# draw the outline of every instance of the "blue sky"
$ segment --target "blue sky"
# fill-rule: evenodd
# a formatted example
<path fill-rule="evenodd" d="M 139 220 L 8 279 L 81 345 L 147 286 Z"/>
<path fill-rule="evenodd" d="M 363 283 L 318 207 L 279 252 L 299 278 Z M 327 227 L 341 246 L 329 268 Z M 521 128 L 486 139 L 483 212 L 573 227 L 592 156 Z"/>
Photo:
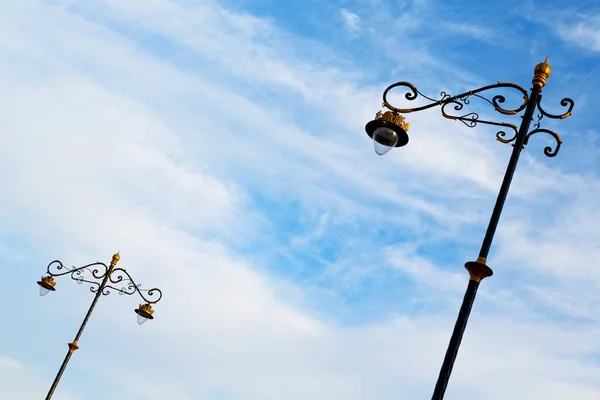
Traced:
<path fill-rule="evenodd" d="M 438 108 L 408 116 L 410 145 L 381 157 L 375 154 L 363 127 L 380 109 L 382 91 L 391 83 L 407 79 L 433 98 L 442 91 L 455 94 L 499 81 L 530 87 L 534 66 L 548 56 L 553 72 L 544 91 L 543 105 L 547 111 L 560 114 L 563 96 L 576 100 L 572 118 L 542 122 L 565 141 L 557 158 L 542 155 L 550 139 L 537 134 L 523 153 L 488 262 L 496 274 L 481 285 L 445 399 L 596 399 L 600 397 L 599 321 L 600 193 L 595 97 L 600 46 L 600 3 L 591 0 L 568 5 L 553 1 L 460 2 L 456 1 L 199 1 L 133 0 L 41 1 L 2 2 L 0 16 L 0 174 L 3 194 L 0 198 L 0 299 L 4 305 L 0 343 L 0 399 L 38 399 L 44 396 L 93 297 L 87 288 L 59 278 L 56 292 L 40 299 L 36 283 L 52 259 L 76 266 L 110 258 L 119 249 L 123 266 L 143 285 L 164 290 L 153 321 L 138 327 L 133 311 L 139 300 L 114 294 L 101 299 L 56 392 L 55 399 L 287 399 L 429 399 L 468 279 L 463 263 L 476 258 L 511 148 L 495 141 L 495 130 L 482 126 L 472 129 L 442 117 Z M 505 117 L 472 103 L 482 116 L 519 124 L 519 117 Z"/>

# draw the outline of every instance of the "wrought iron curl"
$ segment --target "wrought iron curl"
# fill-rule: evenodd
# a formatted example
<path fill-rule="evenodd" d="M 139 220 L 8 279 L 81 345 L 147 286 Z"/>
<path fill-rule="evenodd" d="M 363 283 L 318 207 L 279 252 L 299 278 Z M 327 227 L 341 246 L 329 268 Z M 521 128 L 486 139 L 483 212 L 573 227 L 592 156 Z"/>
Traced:
<path fill-rule="evenodd" d="M 571 114 L 572 110 L 574 106 L 574 101 L 569 98 L 563 98 L 559 104 L 564 107 L 568 107 L 567 111 L 562 114 L 551 114 L 545 111 L 541 106 L 542 94 L 540 94 L 537 103 L 537 107 L 541 114 L 547 117 L 554 119 L 563 119 L 568 118 Z"/>
<path fill-rule="evenodd" d="M 475 127 L 479 120 L 479 116 L 477 113 L 473 112 L 458 116 L 451 115 L 446 112 L 446 107 L 453 104 L 452 108 L 456 111 L 461 111 L 464 107 L 463 102 L 457 101 L 463 99 L 456 99 L 444 103 L 441 108 L 441 112 L 444 117 L 449 119 L 456 120 L 460 121 L 469 127 Z M 464 103 L 465 104 L 469 103 Z"/>
<path fill-rule="evenodd" d="M 48 264 L 47 268 L 47 272 L 49 275 L 54 277 L 64 275 L 70 272 L 70 270 L 69 270 L 65 272 L 61 272 L 61 270 L 66 269 L 67 269 L 62 263 L 62 262 L 58 260 L 55 260 Z M 53 267 L 57 272 L 52 272 Z"/>
<path fill-rule="evenodd" d="M 501 142 L 502 143 L 506 144 L 511 143 L 511 142 L 516 140 L 517 134 L 517 129 L 514 125 L 510 127 L 514 130 L 514 132 L 513 136 L 507 139 L 506 137 L 507 133 L 503 130 L 498 131 L 496 134 L 496 140 Z"/>
<path fill-rule="evenodd" d="M 460 121 L 468 127 L 474 127 L 479 123 L 507 128 L 513 132 L 509 137 L 505 128 L 496 133 L 496 139 L 501 142 L 506 144 L 512 142 L 516 139 L 518 133 L 518 129 L 516 125 L 504 122 L 489 121 L 481 119 L 477 112 L 473 112 L 460 115 L 455 115 L 446 107 L 451 104 L 454 111 L 461 111 L 465 105 L 471 104 L 471 97 L 476 97 L 488 103 L 499 113 L 505 115 L 515 115 L 526 108 L 529 98 L 527 91 L 521 86 L 511 83 L 504 83 L 500 82 L 469 91 L 455 96 L 451 96 L 444 91 L 440 92 L 440 99 L 434 99 L 425 95 L 421 92 L 411 82 L 401 81 L 389 86 L 384 92 L 383 97 L 383 106 L 395 112 L 402 113 L 411 113 L 431 108 L 437 106 L 441 106 L 441 113 L 446 118 Z M 430 101 L 430 103 L 416 108 L 398 108 L 391 105 L 388 101 L 387 96 L 391 90 L 402 86 L 408 90 L 404 97 L 410 101 L 416 100 L 420 96 Z M 501 94 L 494 95 L 491 100 L 479 93 L 501 88 L 506 88 L 515 90 L 521 94 L 524 102 L 516 108 L 512 109 L 505 108 L 502 106 L 506 101 L 506 96 Z"/>
<path fill-rule="evenodd" d="M 154 297 L 156 291 L 157 293 L 158 291 L 158 298 L 154 301 L 149 301 L 144 298 L 147 302 L 153 304 L 158 302 L 162 297 L 162 291 L 158 288 L 153 288 L 146 290 L 141 290 L 144 291 L 148 294 L 149 297 Z"/>
<path fill-rule="evenodd" d="M 400 113 L 409 113 L 423 110 L 458 100 L 462 101 L 468 105 L 470 101 L 469 96 L 475 96 L 484 100 L 494 107 L 495 110 L 502 114 L 509 115 L 514 115 L 526 108 L 529 97 L 526 90 L 521 86 L 511 83 L 506 83 L 498 82 L 497 84 L 481 87 L 452 97 L 445 92 L 440 92 L 440 99 L 434 99 L 425 95 L 421 92 L 411 82 L 402 81 L 393 84 L 387 87 L 383 94 L 383 106 L 393 111 Z M 408 91 L 404 96 L 408 101 L 414 101 L 420 96 L 430 101 L 431 103 L 421 106 L 413 108 L 397 108 L 390 104 L 387 97 L 391 90 L 400 87 L 408 88 Z M 514 109 L 507 109 L 500 105 L 506 102 L 506 96 L 499 94 L 493 96 L 491 100 L 479 94 L 480 93 L 501 88 L 513 89 L 521 93 L 524 101 L 520 106 Z"/>
<path fill-rule="evenodd" d="M 497 111 L 503 114 L 513 115 L 520 111 L 521 110 L 509 110 L 505 109 L 500 105 L 506 102 L 506 97 L 502 95 L 497 95 L 492 98 L 491 103 Z M 528 98 L 526 95 L 524 98 L 525 105 L 527 102 Z"/>
<path fill-rule="evenodd" d="M 101 290 L 101 294 L 105 296 L 109 295 L 111 293 L 109 289 L 110 289 L 110 287 L 106 285 L 102 286 L 96 282 L 94 282 L 96 286 L 94 286 L 90 287 L 90 291 L 93 293 L 97 293 L 100 289 Z"/>
<path fill-rule="evenodd" d="M 83 271 L 87 269 L 85 268 L 77 268 L 73 267 L 73 268 L 71 271 L 71 278 L 79 283 L 82 283 L 84 280 Z"/>
<path fill-rule="evenodd" d="M 558 153 L 562 144 L 562 140 L 558 134 L 548 129 L 542 128 L 536 128 L 528 133 L 523 144 L 527 145 L 529 140 L 531 136 L 537 133 L 547 133 L 555 139 L 556 143 L 555 147 L 549 146 L 544 147 L 544 154 L 548 157 L 555 157 Z"/>
<path fill-rule="evenodd" d="M 471 95 L 471 93 L 469 93 L 464 96 L 460 97 L 458 97 L 458 101 L 459 100 L 463 103 L 467 105 L 471 103 L 470 102 L 469 98 Z"/>
<path fill-rule="evenodd" d="M 70 275 L 71 279 L 77 282 L 79 284 L 86 283 L 91 284 L 90 291 L 94 293 L 98 291 L 101 285 L 97 280 L 102 280 L 108 271 L 109 267 L 105 264 L 101 262 L 97 262 L 79 267 L 74 267 L 69 268 L 64 266 L 60 260 L 53 260 L 48 266 L 46 271 L 49 276 L 56 277 Z M 94 280 L 86 279 L 84 272 L 89 271 Z M 100 266 L 104 267 L 103 272 Z"/>
<path fill-rule="evenodd" d="M 90 288 L 89 288 L 92 293 L 97 293 L 100 288 L 101 284 L 97 282 L 85 281 L 86 282 L 91 284 Z M 81 281 L 84 282 L 84 280 Z"/>
<path fill-rule="evenodd" d="M 141 289 L 141 285 L 136 284 L 133 279 L 125 269 L 121 268 L 114 268 L 109 277 L 110 283 L 116 284 L 128 282 L 120 288 L 115 287 L 110 285 L 106 285 L 106 288 L 115 290 L 119 292 L 119 294 L 133 295 L 137 292 L 139 295 L 146 303 L 151 304 L 157 303 L 162 297 L 162 292 L 159 288 L 145 289 Z M 143 294 L 144 291 L 146 295 Z"/>
<path fill-rule="evenodd" d="M 120 295 L 127 294 L 131 294 L 135 293 L 136 289 L 140 289 L 141 288 L 141 284 L 139 284 L 135 285 L 132 281 L 128 280 L 124 280 L 123 283 L 127 286 L 123 286 L 119 289 L 119 293 Z"/>
<path fill-rule="evenodd" d="M 124 284 L 124 285 L 119 288 L 115 286 L 108 285 L 106 286 L 114 290 L 118 291 L 119 295 L 124 295 L 122 294 L 130 295 L 134 294 L 136 291 L 136 289 L 140 289 L 141 285 L 139 284 L 136 285 L 134 282 L 129 279 L 120 279 L 122 280 L 115 279 L 114 283 L 118 283 L 120 282 Z"/>
<path fill-rule="evenodd" d="M 91 272 L 93 277 L 96 279 L 102 279 L 106 274 L 109 269 L 107 265 L 101 262 L 97 262 L 86 265 L 80 267 L 76 267 L 68 268 L 63 265 L 61 261 L 55 260 L 48 265 L 47 269 L 47 273 L 51 276 L 56 277 L 71 274 L 72 279 L 77 280 L 79 279 L 74 276 L 77 275 L 82 275 L 83 270 L 87 270 Z M 94 266 L 100 266 L 104 267 L 104 271 L 102 271 L 97 267 L 93 269 L 89 268 Z M 55 269 L 55 272 L 52 271 Z M 66 270 L 63 272 L 62 270 Z"/>
<path fill-rule="evenodd" d="M 510 138 L 506 138 L 507 134 L 505 130 L 501 130 L 496 133 L 496 139 L 501 142 L 506 144 L 516 140 L 518 130 L 515 125 L 503 122 L 498 122 L 481 120 L 479 114 L 475 112 L 473 112 L 461 115 L 451 115 L 446 109 L 447 106 L 452 105 L 455 111 L 463 110 L 464 104 L 469 104 L 468 94 L 462 98 L 448 101 L 443 104 L 441 108 L 441 112 L 443 117 L 453 120 L 457 120 L 471 128 L 475 127 L 479 123 L 510 128 L 513 132 L 513 134 Z"/>
<path fill-rule="evenodd" d="M 541 126 L 541 120 L 543 119 L 544 115 L 540 113 L 537 117 L 537 121 L 534 125 L 534 129 L 539 129 Z"/>

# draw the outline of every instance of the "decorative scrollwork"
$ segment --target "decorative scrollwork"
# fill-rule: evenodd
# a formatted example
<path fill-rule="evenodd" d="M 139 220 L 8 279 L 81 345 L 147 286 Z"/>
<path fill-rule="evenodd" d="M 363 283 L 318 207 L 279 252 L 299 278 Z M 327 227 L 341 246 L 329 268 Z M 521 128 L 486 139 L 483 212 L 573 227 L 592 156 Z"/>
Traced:
<path fill-rule="evenodd" d="M 50 275 L 55 277 L 65 275 L 71 272 L 71 270 L 66 268 L 62 263 L 62 262 L 58 260 L 53 260 L 47 267 L 47 273 Z M 52 272 L 53 267 L 56 271 L 57 272 Z M 62 272 L 63 269 L 67 270 L 66 272 Z"/>
<path fill-rule="evenodd" d="M 460 102 L 456 100 L 453 100 L 443 103 L 441 108 L 441 112 L 444 117 L 452 120 L 458 120 L 469 127 L 475 127 L 479 119 L 479 115 L 473 112 L 458 116 L 451 115 L 446 112 L 446 106 L 453 105 L 453 111 L 459 111 L 462 110 L 464 100 L 466 100 L 467 102 L 464 104 L 469 104 L 467 99 L 462 99 L 463 102 Z"/>
<path fill-rule="evenodd" d="M 70 274 L 72 280 L 73 280 L 80 284 L 85 282 L 94 285 L 89 289 L 93 292 L 96 292 L 101 285 L 96 280 L 100 280 L 104 278 L 109 268 L 106 264 L 99 262 L 92 263 L 81 267 L 73 267 L 69 268 L 64 266 L 60 260 L 54 260 L 47 266 L 47 273 L 51 276 L 56 277 Z M 86 279 L 84 274 L 87 270 L 90 273 L 92 278 Z M 104 267 L 103 271 L 98 267 L 100 266 Z M 95 280 L 89 280 L 94 278 Z"/>
<path fill-rule="evenodd" d="M 481 120 L 478 113 L 474 112 L 461 115 L 451 115 L 446 110 L 446 106 L 453 105 L 452 109 L 455 111 L 459 111 L 463 108 L 463 104 L 469 104 L 468 96 L 459 99 L 455 100 L 450 100 L 444 103 L 441 108 L 441 112 L 443 117 L 453 120 L 458 120 L 470 128 L 475 127 L 478 123 L 509 128 L 514 132 L 513 136 L 506 138 L 507 134 L 504 130 L 498 131 L 496 135 L 497 140 L 503 143 L 510 143 L 516 139 L 518 130 L 516 126 L 510 123 Z"/>
<path fill-rule="evenodd" d="M 119 252 L 113 256 L 110 267 L 100 261 L 79 267 L 65 267 L 61 261 L 55 260 L 48 264 L 47 270 L 48 276 L 44 277 L 37 283 L 43 288 L 49 291 L 54 289 L 55 283 L 52 277 L 68 275 L 79 284 L 86 283 L 90 284 L 89 290 L 95 294 L 95 298 L 83 324 L 81 330 L 83 328 L 95 303 L 101 295 L 106 296 L 110 294 L 113 290 L 122 295 L 131 295 L 138 293 L 145 303 L 143 310 L 135 309 L 136 313 L 151 319 L 153 311 L 149 304 L 154 304 L 161 300 L 162 296 L 162 292 L 159 288 L 142 289 L 140 285 L 136 284 L 133 279 L 124 268 L 114 268 L 119 260 Z M 99 267 L 104 267 L 104 271 Z"/>
<path fill-rule="evenodd" d="M 454 96 L 450 96 L 444 92 L 441 93 L 441 98 L 436 100 L 423 94 L 410 82 L 402 81 L 391 85 L 383 92 L 383 106 L 393 111 L 400 113 L 408 113 L 420 111 L 450 102 L 462 101 L 466 104 L 469 104 L 469 96 L 475 96 L 487 102 L 494 107 L 494 109 L 500 113 L 507 115 L 513 115 L 525 109 L 529 98 L 526 90 L 521 86 L 511 83 L 505 83 L 499 82 L 493 85 L 489 85 Z M 387 100 L 387 96 L 390 91 L 398 87 L 404 87 L 410 90 L 404 96 L 407 100 L 414 101 L 420 96 L 432 102 L 416 108 L 409 108 L 403 109 L 392 106 Z M 523 103 L 518 107 L 514 109 L 506 109 L 501 106 L 506 100 L 505 96 L 499 94 L 495 96 L 490 100 L 478 93 L 499 88 L 510 88 L 519 91 L 523 96 Z"/>
<path fill-rule="evenodd" d="M 54 260 L 47 266 L 47 273 L 51 276 L 56 277 L 70 274 L 71 278 L 79 284 L 86 283 L 90 284 L 90 292 L 97 293 L 100 289 L 103 295 L 109 295 L 112 289 L 122 295 L 132 295 L 137 292 L 144 301 L 150 304 L 157 303 L 162 297 L 162 292 L 159 288 L 145 289 L 141 289 L 141 285 L 135 283 L 131 276 L 122 268 L 113 268 L 108 277 L 109 282 L 116 285 L 123 284 L 119 287 L 113 286 L 109 284 L 102 285 L 102 280 L 110 270 L 108 266 L 100 261 L 79 267 L 65 267 L 60 260 Z M 91 278 L 86 278 L 86 270 L 91 276 Z M 100 266 L 104 267 L 103 271 L 100 267 Z"/>
<path fill-rule="evenodd" d="M 133 279 L 125 269 L 121 268 L 114 268 L 109 277 L 109 281 L 113 284 L 124 284 L 120 288 L 106 284 L 105 289 L 112 289 L 116 291 L 120 294 L 131 295 L 138 293 L 146 303 L 153 304 L 158 302 L 162 297 L 162 292 L 159 288 L 145 289 L 141 289 L 141 285 L 135 283 Z M 146 293 L 146 297 L 143 293 L 142 292 Z"/>
<path fill-rule="evenodd" d="M 563 119 L 568 118 L 571 114 L 572 110 L 574 106 L 574 101 L 569 98 L 563 98 L 560 103 L 564 108 L 568 106 L 568 110 L 562 114 L 551 114 L 545 111 L 541 106 L 542 94 L 540 94 L 537 101 L 537 107 L 541 114 L 547 117 L 554 119 Z"/>
<path fill-rule="evenodd" d="M 559 135 L 551 130 L 541 128 L 542 118 L 564 119 L 570 116 L 574 107 L 574 101 L 570 98 L 564 98 L 560 101 L 561 107 L 566 107 L 566 111 L 561 114 L 549 114 L 541 105 L 542 100 L 541 89 L 550 73 L 550 67 L 544 62 L 535 68 L 534 87 L 531 91 L 531 98 L 524 88 L 516 84 L 499 82 L 496 84 L 485 86 L 453 96 L 444 91 L 440 92 L 439 98 L 432 98 L 419 91 L 415 85 L 406 81 L 401 81 L 388 86 L 383 93 L 383 101 L 382 106 L 388 109 L 387 113 L 397 115 L 412 113 L 440 106 L 442 116 L 448 119 L 461 121 L 465 126 L 473 128 L 479 124 L 484 124 L 502 127 L 496 134 L 496 140 L 506 144 L 514 142 L 513 146 L 518 146 L 519 151 L 528 144 L 530 137 L 538 133 L 547 133 L 555 139 L 557 145 L 544 147 L 544 154 L 549 157 L 555 157 L 558 153 L 562 144 L 562 140 Z M 497 112 L 503 115 L 513 116 L 526 109 L 522 117 L 520 128 L 513 124 L 502 122 L 483 120 L 478 112 L 467 112 L 463 111 L 466 105 L 470 105 L 475 97 L 489 104 Z M 403 98 L 409 101 L 422 100 L 420 106 L 411 108 L 399 108 L 392 105 L 388 100 L 388 96 L 395 88 L 400 88 L 405 91 Z M 500 89 L 510 89 L 519 93 L 523 100 L 521 104 L 514 108 L 504 106 L 507 100 L 504 94 L 498 94 L 488 97 L 484 96 L 486 92 Z M 537 120 L 533 124 L 533 130 L 528 132 L 531 123 L 537 113 Z M 424 105 L 422 99 L 426 100 Z M 371 132 L 367 131 L 371 137 Z"/>
<path fill-rule="evenodd" d="M 464 96 L 458 96 L 457 98 L 463 103 L 467 105 L 471 103 L 470 102 L 469 98 L 471 95 L 470 91 L 469 93 Z"/>
<path fill-rule="evenodd" d="M 543 119 L 544 115 L 542 114 L 538 114 L 537 118 L 537 122 L 534 125 L 534 129 L 539 129 L 541 125 L 541 120 Z"/>
<path fill-rule="evenodd" d="M 562 144 L 562 140 L 558 134 L 548 129 L 540 128 L 538 127 L 528 133 L 523 144 L 527 145 L 529 140 L 531 136 L 537 133 L 546 133 L 553 137 L 556 141 L 556 145 L 553 149 L 551 146 L 546 146 L 544 149 L 544 154 L 549 157 L 555 157 L 558 153 Z M 538 125 L 540 124 L 535 124 Z"/>
<path fill-rule="evenodd" d="M 89 283 L 93 285 L 89 288 L 92 293 L 97 293 L 99 289 L 100 291 L 101 285 L 101 283 L 86 281 L 81 281 L 84 282 Z"/>
<path fill-rule="evenodd" d="M 436 100 L 429 97 L 417 91 L 421 96 L 422 96 L 426 98 L 431 101 L 438 102 L 442 102 L 450 98 L 451 96 L 444 91 L 443 90 L 440 94 L 441 99 L 440 100 Z M 385 93 L 384 95 L 384 102 L 385 100 Z M 416 91 L 416 88 L 415 89 Z M 407 98 L 408 100 L 408 97 Z"/>
<path fill-rule="evenodd" d="M 507 134 L 505 130 L 498 131 L 495 138 L 502 143 L 509 143 L 515 140 L 517 136 L 518 130 L 516 125 L 508 123 L 482 120 L 477 112 L 472 112 L 460 115 L 455 115 L 446 108 L 451 105 L 454 111 L 459 111 L 463 109 L 464 105 L 469 105 L 472 97 L 476 97 L 483 100 L 488 103 L 499 113 L 505 115 L 514 115 L 526 108 L 529 97 L 526 90 L 520 86 L 515 84 L 498 82 L 498 84 L 483 87 L 460 94 L 455 96 L 451 96 L 442 91 L 438 100 L 429 97 L 420 92 L 412 83 L 403 81 L 390 86 L 384 91 L 383 98 L 383 106 L 397 113 L 410 113 L 419 111 L 441 105 L 441 113 L 446 118 L 460 121 L 468 127 L 475 127 L 478 123 L 504 127 L 513 130 L 513 135 L 507 138 Z M 398 87 L 406 87 L 409 91 L 403 96 L 410 101 L 414 101 L 420 96 L 432 102 L 420 107 L 403 109 L 394 107 L 388 102 L 387 97 L 388 93 L 393 89 Z M 506 101 L 506 97 L 499 94 L 489 99 L 483 96 L 479 93 L 498 88 L 509 88 L 517 90 L 523 96 L 523 103 L 514 109 L 508 109 L 501 107 Z"/>
<path fill-rule="evenodd" d="M 513 136 L 512 136 L 507 139 L 506 136 L 507 135 L 505 131 L 501 130 L 496 133 L 496 140 L 501 142 L 502 143 L 506 144 L 511 143 L 511 142 L 516 140 L 517 136 L 517 127 L 511 124 L 503 124 L 506 126 L 510 127 L 514 132 Z"/>

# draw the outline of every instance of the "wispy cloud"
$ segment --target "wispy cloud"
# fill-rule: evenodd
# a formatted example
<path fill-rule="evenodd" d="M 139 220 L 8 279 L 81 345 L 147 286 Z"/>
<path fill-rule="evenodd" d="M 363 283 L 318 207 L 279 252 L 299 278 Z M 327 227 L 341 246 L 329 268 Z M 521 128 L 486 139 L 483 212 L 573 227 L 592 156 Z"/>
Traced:
<path fill-rule="evenodd" d="M 556 31 L 564 40 L 583 49 L 593 51 L 595 52 L 600 51 L 600 15 L 573 15 L 571 14 L 569 19 L 563 19 L 560 23 L 556 25 Z"/>
<path fill-rule="evenodd" d="M 20 307 L 7 307 L 2 342 L 31 349 L 32 357 L 0 347 L 0 369 L 12 369 L 0 386 L 14 398 L 41 397 L 40 376 L 51 377 L 90 298 L 87 289 L 61 281 L 56 296 L 34 299 L 35 283 L 47 260 L 58 256 L 68 264 L 83 263 L 122 251 L 121 263 L 144 284 L 161 286 L 166 296 L 156 307 L 156 320 L 138 330 L 132 310 L 138 301 L 119 295 L 102 298 L 59 389 L 61 396 L 81 392 L 86 399 L 115 398 L 363 399 L 428 398 L 468 278 L 461 265 L 476 253 L 511 147 L 494 142 L 495 130 L 472 130 L 441 118 L 437 112 L 409 115 L 411 144 L 383 158 L 374 155 L 363 125 L 377 112 L 382 89 L 401 72 L 423 82 L 425 92 L 450 91 L 499 74 L 522 77 L 510 64 L 501 69 L 481 58 L 481 77 L 466 73 L 466 66 L 451 62 L 453 52 L 417 30 L 448 16 L 429 2 L 406 3 L 401 15 L 390 1 L 365 14 L 358 3 L 335 4 L 333 14 L 347 23 L 306 36 L 281 14 L 263 17 L 216 2 L 135 1 L 39 2 L 33 0 L 7 4 L 0 16 L 0 90 L 11 95 L 0 98 L 0 160 L 2 237 L 0 259 L 15 281 L 2 291 Z M 483 283 L 448 395 L 466 399 L 576 398 L 598 398 L 598 364 L 594 359 L 598 327 L 594 319 L 598 302 L 592 289 L 598 277 L 589 261 L 599 253 L 595 202 L 600 190 L 596 177 L 583 175 L 574 161 L 562 170 L 544 160 L 532 140 L 519 168 L 490 262 L 497 274 Z M 330 37 L 345 29 L 364 33 L 344 47 Z M 106 393 L 87 393 L 90 376 L 112 383 Z M 455 28 L 470 43 L 483 32 Z M 389 35 L 405 21 L 402 40 Z M 473 370 L 489 372 L 481 380 L 472 380 Z M 436 87 L 441 74 L 449 86 Z M 560 284 L 570 278 L 578 285 Z M 527 276 L 527 285 L 514 283 Z M 322 8 L 311 10 L 316 19 Z"/>
<path fill-rule="evenodd" d="M 360 23 L 361 19 L 358 15 L 345 9 L 340 9 L 340 13 L 344 26 L 347 30 L 354 34 L 360 33 L 361 29 Z"/>
<path fill-rule="evenodd" d="M 444 22 L 443 27 L 445 32 L 458 35 L 465 35 L 470 37 L 475 40 L 485 41 L 485 42 L 497 44 L 501 44 L 504 42 L 498 42 L 499 33 L 487 27 L 482 26 L 478 26 L 471 23 L 464 23 Z"/>

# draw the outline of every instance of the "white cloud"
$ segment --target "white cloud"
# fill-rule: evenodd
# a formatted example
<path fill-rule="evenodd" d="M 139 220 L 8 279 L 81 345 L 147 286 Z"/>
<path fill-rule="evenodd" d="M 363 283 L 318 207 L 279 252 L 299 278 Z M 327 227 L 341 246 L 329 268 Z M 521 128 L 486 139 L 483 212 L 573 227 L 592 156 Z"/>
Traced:
<path fill-rule="evenodd" d="M 341 9 L 340 12 L 341 17 L 345 28 L 351 32 L 355 34 L 360 33 L 361 29 L 360 23 L 361 21 L 360 17 L 356 14 L 345 9 Z"/>
<path fill-rule="evenodd" d="M 587 50 L 600 51 L 600 21 L 597 16 L 585 15 L 571 15 L 571 18 L 563 20 L 560 24 L 555 24 L 555 28 L 562 39 L 572 44 Z"/>
<path fill-rule="evenodd" d="M 113 295 L 102 299 L 66 374 L 85 379 L 102 377 L 123 392 L 105 398 L 176 398 L 311 399 L 420 398 L 429 396 L 453 322 L 453 313 L 408 314 L 401 304 L 387 311 L 395 316 L 380 322 L 350 328 L 336 321 L 324 299 L 311 299 L 311 288 L 278 279 L 270 270 L 277 236 L 290 233 L 275 229 L 269 208 L 255 203 L 252 193 L 259 193 L 273 203 L 301 203 L 301 213 L 321 216 L 311 234 L 287 241 L 306 251 L 325 236 L 341 241 L 347 229 L 373 223 L 372 231 L 412 225 L 425 234 L 451 237 L 485 224 L 489 210 L 482 211 L 481 201 L 492 201 L 510 146 L 498 152 L 492 136 L 485 142 L 474 138 L 478 134 L 444 120 L 436 124 L 427 116 L 411 117 L 411 148 L 382 159 L 371 154 L 362 127 L 378 103 L 379 90 L 354 83 L 359 71 L 342 72 L 334 62 L 337 52 L 318 63 L 309 56 L 323 51 L 318 44 L 306 54 L 288 51 L 304 39 L 289 37 L 264 20 L 246 14 L 229 12 L 213 1 L 192 5 L 164 1 L 70 2 L 67 8 L 29 2 L 10 5 L 2 17 L 0 90 L 13 94 L 0 100 L 0 174 L 3 184 L 0 213 L 4 224 L 28 239 L 31 253 L 54 253 L 68 263 L 84 263 L 122 250 L 121 262 L 143 285 L 160 285 L 166 296 L 156 307 L 156 320 L 138 329 L 132 311 L 138 300 Z M 595 330 L 528 322 L 506 314 L 485 317 L 491 292 L 509 298 L 515 290 L 496 290 L 485 282 L 461 353 L 447 398 L 526 399 L 550 387 L 545 398 L 597 398 L 597 366 L 588 366 L 586 356 L 594 351 Z M 407 246 L 394 248 L 378 259 L 379 243 L 362 232 L 348 241 L 362 257 L 363 269 L 346 274 L 360 279 L 379 272 L 384 260 L 431 290 L 445 307 L 458 310 L 461 283 L 466 285 L 466 274 L 450 273 Z M 72 325 L 52 322 L 79 318 L 90 300 L 88 291 L 61 281 L 60 291 L 40 308 L 63 305 L 35 317 L 47 332 L 58 332 L 44 343 L 32 332 L 20 339 L 36 354 L 44 354 L 43 366 L 31 364 L 31 370 L 52 371 L 58 362 L 58 333 L 70 339 Z M 135 36 L 142 31 L 165 37 L 182 47 L 200 71 L 145 52 Z M 549 171 L 534 164 L 522 164 L 532 178 L 515 182 L 515 199 L 522 202 L 557 191 L 542 179 Z M 134 28 L 133 39 L 102 26 L 108 20 Z M 300 114 L 303 101 L 309 102 L 308 111 L 324 110 L 311 127 Z M 538 235 L 513 247 L 513 254 L 524 255 L 528 244 L 535 248 Z M 24 290 L 13 300 L 32 310 L 31 293 Z M 257 96 L 249 82 L 271 91 L 274 101 Z M 345 275 L 343 261 L 325 271 L 336 277 Z M 10 394 L 24 399 L 32 377 Z M 75 378 L 59 387 L 61 397 L 75 386 Z M 431 232 L 425 226 L 428 218 L 444 223 Z M 29 266 L 18 274 L 38 276 L 41 271 Z M 473 370 L 489 372 L 482 380 L 472 380 Z M 529 231 L 515 229 L 519 238 L 529 239 Z M 592 218 L 584 231 L 593 239 Z M 560 220 L 552 234 L 570 225 Z M 278 259 L 280 272 L 288 267 Z M 552 251 L 545 258 L 559 259 Z"/>
<path fill-rule="evenodd" d="M 48 388 L 45 388 L 38 384 L 44 380 L 44 378 L 33 372 L 23 364 L 4 354 L 0 354 L 0 397 L 4 399 L 35 400 L 44 397 L 47 393 Z M 75 396 L 68 391 L 64 391 L 60 396 L 66 400 L 80 400 L 84 397 Z"/>

